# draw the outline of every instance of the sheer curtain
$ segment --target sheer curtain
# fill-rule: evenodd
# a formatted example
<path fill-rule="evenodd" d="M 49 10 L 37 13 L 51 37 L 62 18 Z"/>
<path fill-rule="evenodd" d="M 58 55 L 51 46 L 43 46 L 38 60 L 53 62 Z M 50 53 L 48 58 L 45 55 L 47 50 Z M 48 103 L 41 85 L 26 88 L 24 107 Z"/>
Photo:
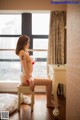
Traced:
<path fill-rule="evenodd" d="M 66 60 L 66 34 L 65 30 L 66 22 L 66 12 L 62 11 L 51 11 L 50 16 L 50 27 L 49 34 L 48 49 L 48 59 L 47 63 L 50 64 L 65 64 Z"/>

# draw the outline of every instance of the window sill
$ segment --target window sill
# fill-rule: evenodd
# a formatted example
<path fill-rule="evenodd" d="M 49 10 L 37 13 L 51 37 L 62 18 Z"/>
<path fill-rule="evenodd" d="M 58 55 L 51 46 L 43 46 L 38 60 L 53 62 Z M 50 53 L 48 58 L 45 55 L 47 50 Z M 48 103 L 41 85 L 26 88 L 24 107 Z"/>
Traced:
<path fill-rule="evenodd" d="M 19 81 L 15 81 L 7 80 L 0 80 L 0 83 L 19 83 Z"/>

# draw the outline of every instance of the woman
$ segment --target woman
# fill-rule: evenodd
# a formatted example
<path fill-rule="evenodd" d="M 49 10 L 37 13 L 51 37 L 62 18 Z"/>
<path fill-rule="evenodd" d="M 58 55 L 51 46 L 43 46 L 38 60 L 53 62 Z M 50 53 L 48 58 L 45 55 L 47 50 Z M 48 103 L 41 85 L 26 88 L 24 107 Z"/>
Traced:
<path fill-rule="evenodd" d="M 52 81 L 48 79 L 34 78 L 32 77 L 33 67 L 33 63 L 34 63 L 30 57 L 29 54 L 28 50 L 30 45 L 30 38 L 27 36 L 23 35 L 19 37 L 16 48 L 16 54 L 19 56 L 22 67 L 22 73 L 20 77 L 21 77 L 21 83 L 27 85 L 29 85 L 32 91 L 33 89 L 34 91 L 34 87 L 37 85 L 45 85 L 46 87 L 47 102 L 47 107 L 54 107 L 54 106 L 51 100 L 52 85 Z"/>

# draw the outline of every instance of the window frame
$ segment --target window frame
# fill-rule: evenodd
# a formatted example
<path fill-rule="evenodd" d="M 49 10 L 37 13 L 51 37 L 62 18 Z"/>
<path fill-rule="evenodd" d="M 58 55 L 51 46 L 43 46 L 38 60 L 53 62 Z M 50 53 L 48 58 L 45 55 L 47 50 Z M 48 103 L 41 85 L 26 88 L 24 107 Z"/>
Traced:
<path fill-rule="evenodd" d="M 5 38 L 10 37 L 14 38 L 12 37 L 17 37 L 21 36 L 22 32 L 21 34 L 16 34 L 18 35 L 14 34 L 10 35 L 12 34 L 0 34 L 0 38 L 4 37 Z M 20 60 L 16 59 L 0 59 L 1 62 L 7 62 L 5 61 L 10 62 L 14 62 L 15 61 L 16 62 Z M 19 15 L 23 16 L 19 13 L 4 13 L 0 14 L 1 15 Z M 0 49 L 0 51 L 14 51 L 16 49 Z M 21 29 L 22 29 L 22 28 L 21 27 Z"/>
<path fill-rule="evenodd" d="M 30 55 L 33 55 L 33 51 L 38 51 L 42 52 L 46 51 L 46 52 L 49 50 L 45 49 L 33 49 L 33 39 L 39 38 L 40 39 L 48 39 L 48 35 L 32 35 L 31 31 L 32 27 L 32 13 L 22 13 L 21 15 L 22 17 L 22 24 L 21 29 L 22 33 L 18 35 L 15 35 L 11 34 L 13 35 L 9 34 L 11 35 L 7 34 L 8 35 L 4 34 L 0 34 L 1 39 L 3 36 L 4 38 L 11 37 L 11 38 L 16 37 L 20 37 L 22 35 L 28 35 L 30 37 L 31 41 L 30 47 L 29 52 L 30 50 Z M 19 59 L 9 59 L 11 58 L 6 59 L 2 58 L 1 60 L 0 58 L 0 62 L 19 62 Z M 46 62 L 47 60 L 47 58 L 36 58 L 36 61 L 39 62 Z M 0 51 L 13 51 L 16 49 L 0 49 Z M 30 28 L 25 29 L 24 25 L 26 25 Z M 27 24 L 25 23 L 26 21 L 27 18 Z M 26 15 L 27 14 L 27 17 L 25 17 Z"/>

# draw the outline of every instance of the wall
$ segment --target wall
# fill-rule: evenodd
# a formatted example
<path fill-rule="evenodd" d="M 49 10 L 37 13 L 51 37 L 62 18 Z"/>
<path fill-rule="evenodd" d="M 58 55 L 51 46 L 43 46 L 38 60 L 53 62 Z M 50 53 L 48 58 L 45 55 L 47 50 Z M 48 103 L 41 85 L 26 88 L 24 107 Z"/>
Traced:
<path fill-rule="evenodd" d="M 50 0 L 0 0 L 0 10 L 66 10 L 66 5 L 54 5 L 50 3 Z"/>
<path fill-rule="evenodd" d="M 0 92 L 17 92 L 17 87 L 19 83 L 19 81 L 14 81 L 16 82 L 12 81 L 1 81 L 0 79 Z M 46 87 L 44 86 L 36 86 L 35 88 L 35 92 L 39 92 L 42 93 L 40 92 L 45 93 L 46 91 Z"/>
<path fill-rule="evenodd" d="M 80 5 L 68 5 L 67 8 L 67 98 L 66 102 L 67 100 L 66 116 L 66 120 L 80 120 Z"/>

